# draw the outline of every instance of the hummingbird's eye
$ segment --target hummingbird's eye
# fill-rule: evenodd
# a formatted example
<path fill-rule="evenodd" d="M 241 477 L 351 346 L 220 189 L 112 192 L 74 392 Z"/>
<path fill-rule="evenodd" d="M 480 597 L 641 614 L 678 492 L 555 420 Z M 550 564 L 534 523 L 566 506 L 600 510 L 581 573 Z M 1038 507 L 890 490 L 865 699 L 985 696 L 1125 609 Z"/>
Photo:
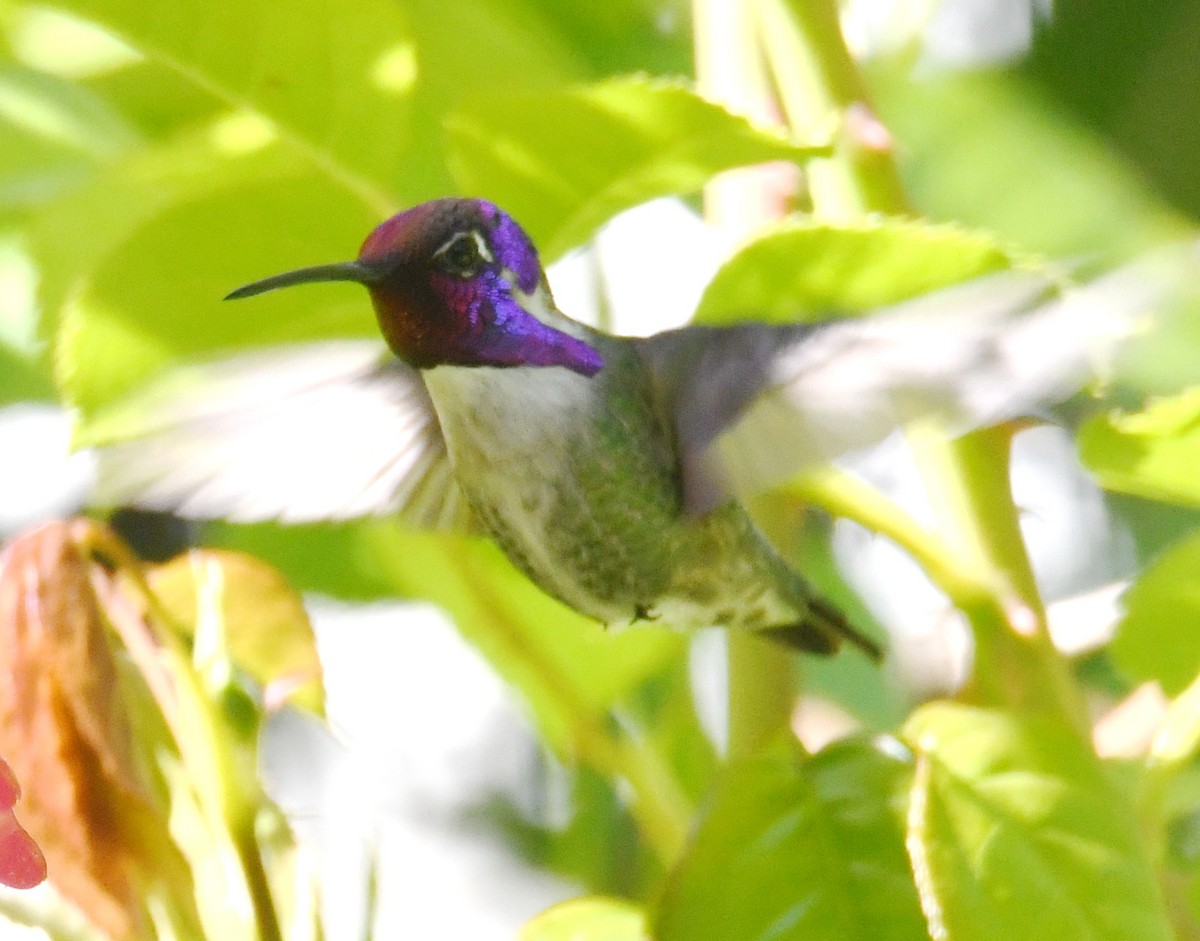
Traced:
<path fill-rule="evenodd" d="M 476 276 L 486 265 L 495 261 L 483 236 L 475 229 L 467 231 L 458 233 L 451 238 L 434 253 L 433 260 L 441 268 L 448 273 L 460 278 L 467 279 Z"/>

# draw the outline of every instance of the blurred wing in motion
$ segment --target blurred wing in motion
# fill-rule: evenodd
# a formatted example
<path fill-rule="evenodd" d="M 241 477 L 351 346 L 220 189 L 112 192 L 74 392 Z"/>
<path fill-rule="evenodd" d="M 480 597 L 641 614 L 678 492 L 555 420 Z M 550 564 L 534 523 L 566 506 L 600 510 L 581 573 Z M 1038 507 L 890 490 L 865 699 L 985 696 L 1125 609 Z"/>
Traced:
<path fill-rule="evenodd" d="M 1073 393 L 1138 329 L 1140 319 L 1173 290 L 1182 270 L 1153 260 L 1124 267 L 1087 285 L 1052 298 L 1052 282 L 1044 275 L 1010 271 L 928 295 L 864 318 L 782 327 L 755 324 L 675 330 L 641 342 L 666 411 L 674 417 L 681 457 L 685 503 L 691 513 L 703 513 L 727 499 L 763 490 L 798 472 L 879 441 L 899 425 L 918 419 L 934 419 L 954 435 L 1024 414 Z"/>
<path fill-rule="evenodd" d="M 103 506 L 128 505 L 172 511 L 183 516 L 247 522 L 267 520 L 302 522 L 393 513 L 417 527 L 470 529 L 470 512 L 455 480 L 433 405 L 418 372 L 395 359 L 377 341 L 331 341 L 254 352 L 179 369 L 131 396 L 97 421 L 87 435 L 97 446 L 98 481 L 94 502 Z"/>

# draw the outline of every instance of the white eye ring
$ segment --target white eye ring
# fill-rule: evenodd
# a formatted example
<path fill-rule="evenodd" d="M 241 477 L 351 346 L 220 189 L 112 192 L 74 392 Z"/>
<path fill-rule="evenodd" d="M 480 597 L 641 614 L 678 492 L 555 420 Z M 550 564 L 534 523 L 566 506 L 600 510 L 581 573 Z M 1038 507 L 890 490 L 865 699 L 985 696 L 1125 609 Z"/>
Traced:
<path fill-rule="evenodd" d="M 435 251 L 432 258 L 449 272 L 463 278 L 474 277 L 484 265 L 494 263 L 494 258 L 486 241 L 478 230 L 472 229 L 454 235 Z"/>

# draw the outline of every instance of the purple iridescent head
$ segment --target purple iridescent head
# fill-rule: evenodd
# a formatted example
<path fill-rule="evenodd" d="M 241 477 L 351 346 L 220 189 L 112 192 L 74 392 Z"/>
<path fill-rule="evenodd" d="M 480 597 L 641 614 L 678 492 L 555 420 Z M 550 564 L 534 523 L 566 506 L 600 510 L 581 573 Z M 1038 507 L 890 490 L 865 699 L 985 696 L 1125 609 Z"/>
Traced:
<path fill-rule="evenodd" d="M 364 284 L 370 292 L 382 333 L 395 354 L 418 369 L 444 365 L 481 366 L 561 366 L 590 377 L 604 365 L 599 353 L 588 344 L 539 320 L 533 313 L 535 295 L 546 293 L 542 269 L 533 243 L 513 219 L 489 201 L 478 199 L 441 199 L 420 204 L 381 223 L 365 240 L 356 261 L 301 269 L 255 282 L 231 293 L 228 298 L 240 298 L 285 286 L 316 281 L 348 280 Z"/>

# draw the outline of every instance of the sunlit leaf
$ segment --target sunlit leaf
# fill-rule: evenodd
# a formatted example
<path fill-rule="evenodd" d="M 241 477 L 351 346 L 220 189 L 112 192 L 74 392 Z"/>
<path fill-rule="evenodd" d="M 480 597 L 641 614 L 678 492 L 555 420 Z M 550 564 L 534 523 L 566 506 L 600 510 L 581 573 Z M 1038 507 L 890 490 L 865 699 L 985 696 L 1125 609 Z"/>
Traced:
<path fill-rule="evenodd" d="M 1015 258 L 991 236 L 959 227 L 891 219 L 854 225 L 835 225 L 809 221 L 791 221 L 753 240 L 719 270 L 706 289 L 695 314 L 699 322 L 716 323 L 753 318 L 776 322 L 793 322 L 806 312 L 820 319 L 832 311 L 865 309 L 884 305 L 1013 266 Z"/>
<path fill-rule="evenodd" d="M 1081 430 L 1079 437 L 1081 457 L 1106 488 L 1195 507 L 1200 506 L 1200 479 L 1195 471 L 1200 464 L 1200 391 L 1199 387 L 1155 402 L 1142 412 L 1127 414 L 1115 413 L 1090 419 Z"/>
<path fill-rule="evenodd" d="M 584 64 L 567 42 L 557 37 L 554 20 L 514 1 L 446 0 L 394 4 L 381 0 L 354 0 L 350 3 L 308 0 L 283 6 L 260 0 L 235 5 L 191 2 L 171 7 L 170 15 L 120 0 L 66 0 L 64 8 L 101 24 L 146 56 L 170 66 L 229 106 L 250 109 L 273 122 L 300 157 L 381 217 L 403 204 L 446 192 L 449 182 L 440 166 L 438 120 L 457 99 L 473 91 L 583 77 Z"/>
<path fill-rule="evenodd" d="M 315 637 L 301 598 L 277 570 L 252 556 L 232 551 L 195 549 L 147 572 L 148 581 L 160 602 L 177 623 L 193 629 L 199 612 L 197 597 L 206 587 L 214 590 L 221 604 L 221 622 L 229 654 L 235 664 L 263 685 L 269 706 L 289 702 L 321 715 L 325 704 Z"/>
<path fill-rule="evenodd" d="M 760 128 L 697 95 L 682 84 L 634 76 L 548 93 L 514 93 L 485 98 L 459 109 L 447 120 L 448 146 L 454 174 L 465 192 L 486 195 L 501 203 L 525 227 L 548 259 L 583 241 L 611 215 L 657 196 L 698 191 L 713 173 L 733 167 L 776 160 L 802 161 L 821 151 Z"/>
<path fill-rule="evenodd" d="M 585 897 L 556 905 L 526 924 L 519 933 L 519 941 L 643 941 L 646 936 L 645 917 L 642 911 L 627 902 L 603 897 Z"/>
<path fill-rule="evenodd" d="M 787 741 L 727 770 L 684 856 L 671 876 L 653 919 L 656 941 L 726 941 L 733 936 L 746 941 L 786 941 L 806 939 L 910 939 L 922 937 L 924 927 L 905 854 L 897 797 L 909 771 L 907 763 L 862 742 L 845 742 L 806 759 Z"/>
<path fill-rule="evenodd" d="M 909 816 L 908 845 L 932 936 L 960 939 L 1039 939 L 1050 935 L 1117 941 L 1163 941 L 1171 937 L 1161 896 L 1142 848 L 1130 800 L 1105 776 L 1090 748 L 1068 726 L 1047 718 L 1023 718 L 950 704 L 938 704 L 919 710 L 905 726 L 905 736 L 917 754 L 917 770 Z"/>
<path fill-rule="evenodd" d="M 86 87 L 118 107 L 122 115 L 153 141 L 166 140 L 185 132 L 188 127 L 209 123 L 228 111 L 226 105 L 164 62 L 152 60 L 141 60 L 125 67 L 90 77 L 86 82 Z"/>
<path fill-rule="evenodd" d="M 563 3 L 559 0 L 527 0 L 525 6 L 537 9 L 589 62 L 594 74 L 621 74 L 641 70 L 661 75 L 681 75 L 690 73 L 693 63 L 693 45 L 689 17 L 690 5 L 682 0 L 609 0 L 604 3 Z"/>
<path fill-rule="evenodd" d="M 399 57 L 412 57 L 412 37 L 399 6 L 370 0 L 331 3 L 322 0 L 284 6 L 260 1 L 236 4 L 189 2 L 172 5 L 169 10 L 114 0 L 67 0 L 61 7 L 102 25 L 143 54 L 174 66 L 231 106 L 250 107 L 276 123 L 302 153 L 381 209 L 389 203 L 397 162 L 408 141 L 413 72 L 393 73 L 388 64 Z M 336 43 L 328 32 L 330 22 L 337 22 Z"/>
<path fill-rule="evenodd" d="M 0 64 L 0 132 L 5 144 L 0 150 L 0 211 L 34 204 L 52 197 L 68 185 L 84 180 L 89 172 L 129 151 L 137 142 L 137 135 L 103 99 L 72 83 L 29 70 Z"/>
<path fill-rule="evenodd" d="M 61 317 L 55 353 L 57 382 L 84 423 L 93 411 L 120 398 L 174 362 L 222 349 L 354 333 L 376 335 L 370 305 L 363 292 L 320 289 L 257 300 L 253 308 L 220 302 L 239 283 L 305 263 L 352 257 L 361 238 L 375 221 L 359 204 L 347 200 L 319 176 L 307 175 L 269 140 L 247 152 L 224 152 L 222 123 L 129 160 L 43 214 L 36 225 L 35 252 L 43 273 L 43 301 Z M 80 218 L 104 218 L 106 225 L 79 227 Z"/>
<path fill-rule="evenodd" d="M 1196 579 L 1200 568 L 1200 536 L 1192 535 L 1171 547 L 1154 561 L 1125 594 L 1122 600 L 1125 611 L 1110 649 L 1117 664 L 1135 680 L 1156 680 L 1169 696 L 1178 693 L 1200 673 L 1200 582 Z"/>

